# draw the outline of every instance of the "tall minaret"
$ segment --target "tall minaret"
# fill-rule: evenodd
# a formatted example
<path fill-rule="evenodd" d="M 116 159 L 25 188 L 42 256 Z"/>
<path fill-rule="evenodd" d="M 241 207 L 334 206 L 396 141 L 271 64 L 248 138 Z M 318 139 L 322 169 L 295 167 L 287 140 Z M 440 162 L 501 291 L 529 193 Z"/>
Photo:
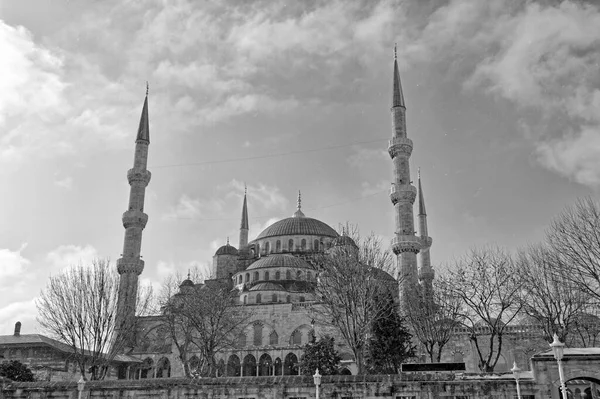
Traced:
<path fill-rule="evenodd" d="M 248 244 L 248 240 L 249 226 L 248 222 L 247 199 L 247 188 L 245 187 L 244 195 L 242 212 L 239 239 L 239 245 L 238 247 L 240 250 Z"/>
<path fill-rule="evenodd" d="M 420 241 L 415 234 L 413 212 L 413 206 L 417 193 L 416 188 L 411 184 L 410 175 L 409 159 L 413 148 L 413 142 L 407 137 L 406 120 L 406 109 L 399 74 L 395 46 L 394 54 L 393 91 L 391 112 L 392 116 L 393 136 L 389 143 L 388 151 L 392 159 L 394 167 L 394 181 L 391 187 L 390 197 L 395 209 L 395 221 L 396 227 L 395 236 L 392 240 L 392 249 L 397 257 L 397 266 L 400 300 L 400 305 L 405 309 L 407 300 L 414 295 L 418 284 L 418 278 L 417 255 L 421 247 Z"/>
<path fill-rule="evenodd" d="M 147 89 L 136 140 L 134 162 L 133 168 L 126 173 L 130 186 L 129 204 L 128 209 L 122 216 L 122 220 L 125 231 L 124 244 L 122 256 L 117 262 L 117 268 L 120 278 L 116 324 L 118 337 L 125 340 L 127 347 L 133 343 L 134 333 L 135 312 L 138 284 L 138 277 L 143 271 L 144 263 L 140 255 L 141 250 L 142 232 L 148 220 L 148 215 L 143 212 L 144 206 L 145 190 L 151 178 L 151 174 L 147 169 L 149 138 L 148 97 L 148 87 Z"/>
<path fill-rule="evenodd" d="M 430 254 L 430 248 L 432 244 L 432 238 L 428 236 L 427 219 L 423 190 L 422 191 L 420 168 L 418 171 L 418 209 L 419 231 L 419 236 L 421 243 L 421 249 L 418 256 L 419 264 L 419 278 L 421 285 L 423 297 L 428 300 L 431 300 L 433 291 L 432 286 L 432 282 L 434 278 L 434 272 L 431 265 Z"/>

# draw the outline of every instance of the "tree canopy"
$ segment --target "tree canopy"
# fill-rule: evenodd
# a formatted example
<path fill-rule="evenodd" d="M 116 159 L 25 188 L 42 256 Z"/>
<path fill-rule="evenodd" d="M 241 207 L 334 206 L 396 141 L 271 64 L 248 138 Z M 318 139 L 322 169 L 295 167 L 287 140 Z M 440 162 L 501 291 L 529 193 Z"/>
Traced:
<path fill-rule="evenodd" d="M 5 377 L 13 381 L 22 382 L 31 382 L 35 381 L 34 375 L 30 369 L 25 365 L 17 360 L 13 360 L 1 363 L 0 364 L 0 376 Z"/>
<path fill-rule="evenodd" d="M 320 375 L 334 375 L 338 374 L 341 359 L 338 353 L 335 349 L 335 341 L 333 337 L 325 336 L 317 340 L 313 339 L 304 346 L 304 351 L 300 359 L 299 367 L 303 375 L 313 375 L 318 368 Z"/>

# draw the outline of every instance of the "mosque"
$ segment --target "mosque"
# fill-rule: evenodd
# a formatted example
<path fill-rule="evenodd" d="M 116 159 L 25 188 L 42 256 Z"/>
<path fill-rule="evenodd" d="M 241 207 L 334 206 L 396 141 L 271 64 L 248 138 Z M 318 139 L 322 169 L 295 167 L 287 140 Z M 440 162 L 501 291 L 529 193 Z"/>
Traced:
<path fill-rule="evenodd" d="M 295 374 L 303 345 L 307 343 L 315 325 L 309 309 L 317 303 L 314 293 L 317 276 L 311 263 L 316 255 L 338 245 L 357 245 L 348 237 L 340 234 L 328 224 L 305 215 L 301 208 L 301 198 L 299 193 L 297 207 L 292 216 L 275 222 L 250 241 L 247 196 L 243 198 L 238 248 L 228 243 L 217 250 L 213 258 L 210 280 L 200 284 L 187 279 L 180 284 L 180 291 L 200 289 L 202 285 L 225 281 L 239 294 L 239 305 L 252 309 L 253 317 L 244 331 L 245 337 L 235 349 L 224 351 L 219 360 L 221 373 L 228 376 L 277 375 Z M 393 58 L 392 135 L 388 149 L 393 164 L 394 180 L 391 185 L 390 197 L 394 209 L 396 230 L 391 247 L 397 258 L 398 277 L 383 273 L 382 277 L 397 286 L 396 294 L 401 304 L 414 287 L 420 285 L 430 290 L 434 274 L 430 263 L 429 250 L 432 240 L 428 235 L 424 199 L 419 177 L 419 191 L 411 182 L 409 161 L 413 146 L 412 140 L 407 137 L 405 104 L 396 57 Z M 147 169 L 149 141 L 148 99 L 146 94 L 136 140 L 134 166 L 127 173 L 130 186 L 129 206 L 122 219 L 125 230 L 124 249 L 117 263 L 120 280 L 117 326 L 135 322 L 135 310 L 138 279 L 144 268 L 144 262 L 140 256 L 142 233 L 148 219 L 144 211 L 145 189 L 150 181 L 151 174 Z M 138 319 L 138 332 L 143 331 L 130 355 L 146 359 L 140 368 L 119 373 L 121 378 L 134 378 L 171 375 L 180 376 L 183 370 L 165 335 L 161 330 L 160 316 Z M 342 355 L 343 373 L 354 373 L 356 369 L 351 353 L 338 338 L 338 350 Z M 418 194 L 419 200 L 419 236 L 415 231 L 413 206 Z M 193 357 L 190 362 L 192 369 L 197 358 Z"/>

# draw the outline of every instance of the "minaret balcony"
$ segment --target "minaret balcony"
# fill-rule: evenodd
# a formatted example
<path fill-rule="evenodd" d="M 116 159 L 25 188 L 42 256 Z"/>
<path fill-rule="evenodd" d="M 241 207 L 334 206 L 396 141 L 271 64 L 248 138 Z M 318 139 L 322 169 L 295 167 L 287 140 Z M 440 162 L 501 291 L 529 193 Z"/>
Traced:
<path fill-rule="evenodd" d="M 391 245 L 393 252 L 397 255 L 406 252 L 411 252 L 416 254 L 421 250 L 421 245 L 420 238 L 414 235 L 398 235 L 391 239 Z"/>
<path fill-rule="evenodd" d="M 138 184 L 144 186 L 144 187 L 148 185 L 150 181 L 151 177 L 151 173 L 145 169 L 137 168 L 133 168 L 127 171 L 127 175 L 128 181 L 130 185 Z"/>
<path fill-rule="evenodd" d="M 389 142 L 388 151 L 392 159 L 396 157 L 396 156 L 400 154 L 404 155 L 408 157 L 411 155 L 413 148 L 413 143 L 411 139 L 403 137 L 393 137 Z"/>
<path fill-rule="evenodd" d="M 394 206 L 399 202 L 407 202 L 413 204 L 416 198 L 417 194 L 417 188 L 409 184 L 397 185 L 396 183 L 392 183 L 390 190 L 390 198 Z"/>
<path fill-rule="evenodd" d="M 431 281 L 433 280 L 435 276 L 435 272 L 434 271 L 431 267 L 425 268 L 422 267 L 419 271 L 418 276 L 419 280 L 422 281 Z"/>
<path fill-rule="evenodd" d="M 422 249 L 427 249 L 431 247 L 432 243 L 432 238 L 427 236 L 426 237 L 422 236 L 420 236 L 421 245 Z"/>
<path fill-rule="evenodd" d="M 124 257 L 117 260 L 117 270 L 119 274 L 132 273 L 139 275 L 141 274 L 144 268 L 144 260 L 137 258 L 128 258 Z"/>
<path fill-rule="evenodd" d="M 145 228 L 146 224 L 148 220 L 148 215 L 138 210 L 129 210 L 123 213 L 122 218 L 123 225 L 125 229 L 130 227 L 134 227 Z"/>

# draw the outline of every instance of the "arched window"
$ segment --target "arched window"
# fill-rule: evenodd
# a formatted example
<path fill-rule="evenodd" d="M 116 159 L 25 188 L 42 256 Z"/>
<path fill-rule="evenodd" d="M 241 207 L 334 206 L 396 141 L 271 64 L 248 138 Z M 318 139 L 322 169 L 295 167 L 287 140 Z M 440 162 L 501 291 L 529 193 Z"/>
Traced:
<path fill-rule="evenodd" d="M 259 376 L 271 376 L 273 373 L 273 368 L 272 370 L 273 365 L 271 357 L 267 354 L 265 353 L 260 357 L 259 362 Z"/>
<path fill-rule="evenodd" d="M 300 296 L 299 298 L 299 302 L 305 302 L 305 297 L 304 296 Z"/>
<path fill-rule="evenodd" d="M 280 271 L 276 271 L 275 276 L 275 280 L 280 280 L 280 276 L 281 277 Z"/>
<path fill-rule="evenodd" d="M 298 373 L 298 359 L 296 355 L 292 353 L 290 353 L 286 356 L 284 364 L 284 375 L 297 375 Z"/>
<path fill-rule="evenodd" d="M 165 357 L 162 357 L 157 363 L 156 377 L 159 378 L 169 378 L 170 376 L 171 369 L 169 360 Z"/>
<path fill-rule="evenodd" d="M 286 272 L 286 278 L 287 280 L 291 280 L 291 272 L 292 271 L 288 270 Z"/>
<path fill-rule="evenodd" d="M 256 376 L 256 360 L 254 356 L 250 354 L 244 358 L 243 367 L 243 376 Z"/>
<path fill-rule="evenodd" d="M 247 295 L 244 295 L 243 298 L 243 303 L 244 305 L 247 304 Z"/>
<path fill-rule="evenodd" d="M 272 331 L 270 335 L 269 336 L 269 344 L 272 345 L 278 345 L 278 335 L 276 331 Z"/>
<path fill-rule="evenodd" d="M 200 367 L 201 363 L 199 358 L 195 355 L 191 357 L 189 361 L 189 367 L 191 372 L 200 372 Z"/>
<path fill-rule="evenodd" d="M 270 274 L 267 270 L 264 274 L 264 280 L 267 281 L 269 280 Z"/>
<path fill-rule="evenodd" d="M 290 252 L 294 250 L 294 243 L 293 239 L 289 239 L 288 244 L 288 249 Z"/>
<path fill-rule="evenodd" d="M 302 280 L 302 273 L 299 269 L 296 273 L 296 280 Z"/>
<path fill-rule="evenodd" d="M 260 293 L 256 295 L 256 303 L 259 304 L 261 303 L 261 295 Z"/>
<path fill-rule="evenodd" d="M 262 344 L 262 338 L 263 328 L 262 324 L 258 323 L 257 323 L 255 324 L 254 325 L 254 340 L 253 342 L 254 346 L 261 346 Z"/>
<path fill-rule="evenodd" d="M 238 280 L 238 284 L 242 284 L 243 280 L 243 279 L 242 275 L 240 275 Z"/>
<path fill-rule="evenodd" d="M 301 242 L 301 250 L 304 250 L 302 251 L 306 250 L 306 239 L 302 239 Z"/>
<path fill-rule="evenodd" d="M 247 272 L 245 275 L 245 282 L 249 282 L 250 276 L 249 272 L 248 274 Z"/>
<path fill-rule="evenodd" d="M 276 242 L 276 251 L 277 253 L 281 252 L 281 242 L 282 241 L 278 240 Z"/>
<path fill-rule="evenodd" d="M 277 295 L 278 294 L 274 293 L 272 295 L 272 302 L 277 302 Z"/>
<path fill-rule="evenodd" d="M 292 296 L 288 295 L 286 297 L 286 302 L 289 303 L 291 302 L 291 297 Z"/>
<path fill-rule="evenodd" d="M 246 336 L 244 333 L 240 333 L 238 336 L 237 341 L 237 347 L 240 348 L 244 348 L 246 345 Z"/>
<path fill-rule="evenodd" d="M 300 345 L 302 342 L 302 335 L 300 331 L 299 330 L 295 330 L 292 334 L 291 336 L 290 343 L 293 345 Z"/>
<path fill-rule="evenodd" d="M 228 360 L 227 364 L 226 375 L 229 377 L 239 377 L 240 375 L 240 361 L 239 357 L 235 355 L 231 355 Z"/>
<path fill-rule="evenodd" d="M 259 273 L 257 270 L 255 273 L 254 271 L 253 277 L 253 281 L 258 281 L 259 279 Z"/>
<path fill-rule="evenodd" d="M 308 281 L 312 281 L 312 274 L 311 272 L 307 272 L 307 279 Z"/>
<path fill-rule="evenodd" d="M 318 251 L 319 249 L 319 240 L 315 239 L 313 243 L 313 249 L 314 251 Z"/>
<path fill-rule="evenodd" d="M 271 243 L 267 242 L 265 244 L 265 253 L 268 254 L 269 254 L 270 250 L 270 244 Z"/>

